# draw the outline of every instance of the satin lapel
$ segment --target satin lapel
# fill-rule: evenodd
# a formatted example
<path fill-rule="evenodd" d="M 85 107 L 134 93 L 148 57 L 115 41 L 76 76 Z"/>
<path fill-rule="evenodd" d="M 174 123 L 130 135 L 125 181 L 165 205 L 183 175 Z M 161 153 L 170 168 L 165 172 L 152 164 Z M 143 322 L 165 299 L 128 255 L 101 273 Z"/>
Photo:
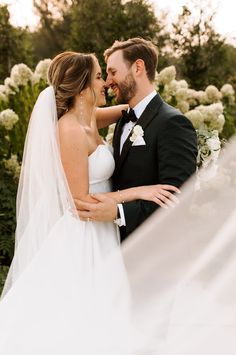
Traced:
<path fill-rule="evenodd" d="M 120 142 L 122 130 L 122 120 L 120 119 L 117 123 L 115 129 L 113 139 L 114 157 L 116 165 L 119 160 L 120 154 Z"/>
<path fill-rule="evenodd" d="M 158 93 L 157 94 L 151 101 L 147 106 L 143 113 L 140 117 L 137 122 L 137 125 L 140 125 L 143 129 L 144 131 L 147 126 L 153 119 L 156 116 L 163 101 Z M 132 130 L 124 143 L 120 157 L 115 158 L 116 164 L 116 170 L 115 168 L 116 174 L 117 174 L 125 159 L 132 145 L 132 143 L 130 140 L 131 134 L 132 136 Z M 120 143 L 119 145 L 119 151 L 120 149 Z M 119 136 L 119 141 L 120 139 L 120 134 Z"/>

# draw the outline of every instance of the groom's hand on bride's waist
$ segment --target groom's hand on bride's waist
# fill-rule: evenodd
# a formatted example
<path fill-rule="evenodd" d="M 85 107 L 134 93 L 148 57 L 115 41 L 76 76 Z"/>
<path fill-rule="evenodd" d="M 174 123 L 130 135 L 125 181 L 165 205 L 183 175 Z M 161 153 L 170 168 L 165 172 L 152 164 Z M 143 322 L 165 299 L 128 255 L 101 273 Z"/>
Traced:
<path fill-rule="evenodd" d="M 116 219 L 117 213 L 117 203 L 113 198 L 106 196 L 102 194 L 95 194 L 91 196 L 96 200 L 97 200 L 97 203 L 91 203 L 79 200 L 74 200 L 80 219 L 84 221 L 113 221 Z"/>

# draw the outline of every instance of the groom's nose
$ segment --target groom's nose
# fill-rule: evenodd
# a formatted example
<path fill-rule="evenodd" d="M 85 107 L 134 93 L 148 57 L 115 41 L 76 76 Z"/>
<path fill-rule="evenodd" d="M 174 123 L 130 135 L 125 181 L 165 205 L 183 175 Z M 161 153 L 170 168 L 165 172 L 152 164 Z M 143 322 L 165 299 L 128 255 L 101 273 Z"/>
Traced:
<path fill-rule="evenodd" d="M 106 87 L 108 87 L 109 88 L 112 82 L 111 78 L 110 78 L 108 74 L 105 82 Z"/>

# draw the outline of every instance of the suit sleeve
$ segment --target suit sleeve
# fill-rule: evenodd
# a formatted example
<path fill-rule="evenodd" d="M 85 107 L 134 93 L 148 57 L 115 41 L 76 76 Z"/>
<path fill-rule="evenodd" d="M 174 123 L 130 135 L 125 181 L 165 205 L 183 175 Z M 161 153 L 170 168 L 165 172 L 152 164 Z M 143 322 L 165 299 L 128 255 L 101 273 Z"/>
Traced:
<path fill-rule="evenodd" d="M 184 115 L 176 115 L 178 116 L 171 117 L 163 128 L 158 137 L 157 150 L 157 158 L 159 175 L 157 183 L 173 185 L 179 188 L 196 170 L 197 146 L 197 139 L 195 130 L 189 120 Z M 126 233 L 129 234 L 150 216 L 159 206 L 152 202 L 139 200 L 128 202 L 123 204 L 126 222 Z"/>

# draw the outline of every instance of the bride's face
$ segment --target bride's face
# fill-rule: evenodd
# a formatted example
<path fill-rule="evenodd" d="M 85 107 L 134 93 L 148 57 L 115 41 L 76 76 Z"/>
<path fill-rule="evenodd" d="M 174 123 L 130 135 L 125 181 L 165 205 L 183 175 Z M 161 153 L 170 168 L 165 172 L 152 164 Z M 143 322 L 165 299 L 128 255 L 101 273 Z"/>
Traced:
<path fill-rule="evenodd" d="M 100 66 L 97 59 L 95 57 L 94 62 L 94 77 L 92 83 L 92 89 L 95 99 L 95 105 L 98 106 L 103 106 L 106 104 L 105 87 L 105 82 L 102 77 L 101 67 Z"/>

